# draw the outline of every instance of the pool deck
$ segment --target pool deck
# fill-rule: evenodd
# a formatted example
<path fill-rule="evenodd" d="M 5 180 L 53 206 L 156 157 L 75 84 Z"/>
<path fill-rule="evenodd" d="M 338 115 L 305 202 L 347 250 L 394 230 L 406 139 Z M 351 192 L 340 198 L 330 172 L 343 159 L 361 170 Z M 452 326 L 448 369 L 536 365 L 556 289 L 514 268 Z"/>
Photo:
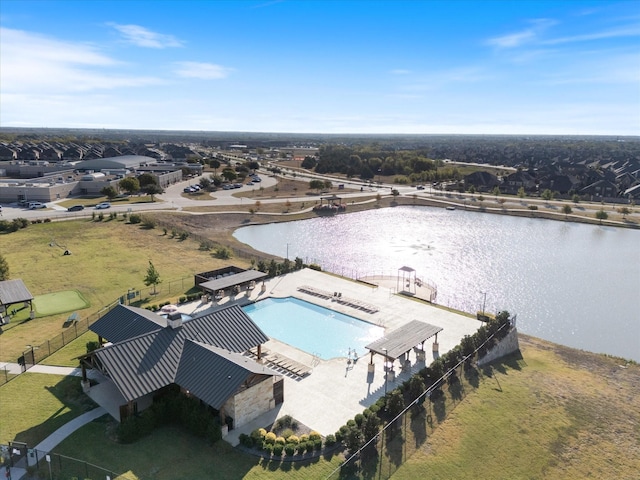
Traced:
<path fill-rule="evenodd" d="M 381 286 L 377 287 L 309 269 L 305 269 L 264 281 L 264 293 L 260 283 L 246 297 L 244 293 L 235 298 L 226 297 L 214 304 L 192 303 L 178 307 L 185 313 L 200 315 L 213 308 L 232 303 L 245 304 L 268 297 L 280 298 L 292 296 L 360 319 L 385 328 L 386 334 L 416 319 L 444 328 L 438 335 L 439 350 L 437 354 L 432 351 L 433 338 L 425 343 L 426 359 L 427 364 L 458 344 L 463 336 L 473 334 L 482 324 L 474 318 L 452 312 L 394 293 L 393 287 Z M 301 379 L 285 376 L 284 403 L 249 424 L 229 432 L 225 439 L 233 445 L 237 445 L 239 435 L 270 424 L 281 416 L 290 415 L 306 426 L 324 435 L 335 433 L 344 424 L 384 395 L 385 390 L 391 390 L 424 366 L 425 362 L 417 362 L 414 352 L 410 356 L 412 370 L 401 372 L 398 360 L 394 366 L 396 378 L 385 383 L 382 357 L 374 356 L 374 372 L 369 372 L 370 355 L 362 356 L 354 363 L 345 358 L 323 360 L 275 340 L 270 340 L 265 346 L 269 351 L 279 353 L 311 368 L 311 374 Z M 352 306 L 335 301 L 333 297 L 327 299 L 299 291 L 297 287 L 306 286 L 329 292 L 340 292 L 343 298 L 354 299 L 379 310 L 375 313 L 368 313 Z"/>

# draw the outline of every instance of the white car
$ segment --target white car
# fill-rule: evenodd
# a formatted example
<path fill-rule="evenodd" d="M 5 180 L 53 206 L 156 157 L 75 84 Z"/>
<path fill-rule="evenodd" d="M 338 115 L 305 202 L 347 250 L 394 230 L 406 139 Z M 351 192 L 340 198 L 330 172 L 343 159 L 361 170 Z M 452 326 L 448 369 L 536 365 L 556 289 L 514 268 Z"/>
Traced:
<path fill-rule="evenodd" d="M 111 207 L 111 204 L 108 202 L 104 202 L 97 204 L 95 207 L 95 209 L 107 209 Z"/>
<path fill-rule="evenodd" d="M 37 202 L 30 202 L 28 206 L 29 209 L 33 209 L 46 208 L 46 204 L 45 203 Z"/>

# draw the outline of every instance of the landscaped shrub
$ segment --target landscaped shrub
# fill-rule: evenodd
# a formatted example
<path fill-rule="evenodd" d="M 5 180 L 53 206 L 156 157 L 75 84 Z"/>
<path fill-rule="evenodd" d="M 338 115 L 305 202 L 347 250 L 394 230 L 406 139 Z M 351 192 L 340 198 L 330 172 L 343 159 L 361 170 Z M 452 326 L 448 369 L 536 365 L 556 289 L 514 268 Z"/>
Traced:
<path fill-rule="evenodd" d="M 86 343 L 86 348 L 87 354 L 96 350 L 100 347 L 100 343 L 97 341 L 91 341 Z"/>
<path fill-rule="evenodd" d="M 309 440 L 314 441 L 321 439 L 321 434 L 316 431 L 311 431 L 309 434 Z"/>
<path fill-rule="evenodd" d="M 187 297 L 185 296 L 180 296 L 178 300 L 178 303 L 185 303 L 187 299 Z"/>
<path fill-rule="evenodd" d="M 274 445 L 265 441 L 264 445 L 263 443 L 263 448 L 266 453 L 270 455 L 271 454 L 273 453 Z"/>
<path fill-rule="evenodd" d="M 276 438 L 277 438 L 275 433 L 271 432 L 269 432 L 265 435 L 264 439 L 265 443 L 271 445 L 273 445 L 275 442 Z"/>
<path fill-rule="evenodd" d="M 232 254 L 231 250 L 227 247 L 221 246 L 216 249 L 214 253 L 214 257 L 220 259 L 222 259 L 226 260 L 231 258 Z"/>
<path fill-rule="evenodd" d="M 293 444 L 287 444 L 286 446 L 285 444 L 284 450 L 287 456 L 293 456 L 295 452 L 296 448 L 297 447 Z"/>
<path fill-rule="evenodd" d="M 310 441 L 306 442 L 306 451 L 308 452 L 312 452 L 314 449 L 314 442 Z"/>
<path fill-rule="evenodd" d="M 309 264 L 308 267 L 310 269 L 318 271 L 322 271 L 322 269 L 320 265 L 314 264 Z"/>
<path fill-rule="evenodd" d="M 285 445 L 286 443 L 285 437 L 279 436 L 277 438 L 276 436 L 275 443 L 278 444 Z"/>
<path fill-rule="evenodd" d="M 336 437 L 332 434 L 330 434 L 326 436 L 325 441 L 325 445 L 328 447 L 335 445 L 336 441 Z"/>
<path fill-rule="evenodd" d="M 300 443 L 306 443 L 309 439 L 309 435 L 307 434 L 301 434 L 299 438 Z"/>
<path fill-rule="evenodd" d="M 273 455 L 276 456 L 281 456 L 284 449 L 284 445 L 279 443 L 276 443 L 273 447 Z"/>
<path fill-rule="evenodd" d="M 129 217 L 129 223 L 133 224 L 137 224 L 141 223 L 142 220 L 141 215 L 132 213 Z"/>
<path fill-rule="evenodd" d="M 361 426 L 364 420 L 364 415 L 362 414 L 357 414 L 354 418 L 355 422 L 358 427 L 362 427 Z"/>
<path fill-rule="evenodd" d="M 287 437 L 286 436 L 287 443 L 298 444 L 299 442 L 299 437 L 293 434 Z"/>
<path fill-rule="evenodd" d="M 302 455 L 306 452 L 306 442 L 302 443 L 300 443 L 296 446 L 296 450 L 297 454 Z"/>
<path fill-rule="evenodd" d="M 242 433 L 239 437 L 240 444 L 248 448 L 252 448 L 254 444 L 253 438 L 250 436 L 246 434 Z"/>
<path fill-rule="evenodd" d="M 318 439 L 313 441 L 313 446 L 314 450 L 321 450 L 322 446 L 322 439 Z"/>
<path fill-rule="evenodd" d="M 213 241 L 209 240 L 204 240 L 200 242 L 200 245 L 199 249 L 205 251 L 211 251 L 215 247 L 215 243 Z"/>
<path fill-rule="evenodd" d="M 142 220 L 142 226 L 147 229 L 153 229 L 157 226 L 157 222 L 153 219 L 149 217 L 143 215 Z"/>
<path fill-rule="evenodd" d="M 287 439 L 294 434 L 294 431 L 290 428 L 285 428 L 280 434 L 280 436 L 285 437 L 283 438 Z"/>

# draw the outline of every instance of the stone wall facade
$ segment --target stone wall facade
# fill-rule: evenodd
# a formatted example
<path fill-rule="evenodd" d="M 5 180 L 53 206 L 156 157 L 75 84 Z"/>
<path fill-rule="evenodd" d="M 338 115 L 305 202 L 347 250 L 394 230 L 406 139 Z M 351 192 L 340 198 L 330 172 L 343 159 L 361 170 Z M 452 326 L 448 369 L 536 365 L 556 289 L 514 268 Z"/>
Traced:
<path fill-rule="evenodd" d="M 493 361 L 519 350 L 519 345 L 517 329 L 514 326 L 509 333 L 483 357 L 477 361 L 478 366 L 483 366 Z"/>
<path fill-rule="evenodd" d="M 274 377 L 267 377 L 265 380 L 249 388 L 238 393 L 227 401 L 223 407 L 225 414 L 234 419 L 234 428 L 240 427 L 251 421 L 260 415 L 272 409 L 275 405 L 273 394 Z"/>

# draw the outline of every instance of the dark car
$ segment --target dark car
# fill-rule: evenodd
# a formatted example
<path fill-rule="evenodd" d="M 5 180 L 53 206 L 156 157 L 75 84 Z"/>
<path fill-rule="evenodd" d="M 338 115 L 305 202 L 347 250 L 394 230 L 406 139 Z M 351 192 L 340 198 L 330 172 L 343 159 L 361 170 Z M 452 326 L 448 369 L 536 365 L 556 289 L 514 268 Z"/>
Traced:
<path fill-rule="evenodd" d="M 71 212 L 76 211 L 80 211 L 84 209 L 85 207 L 82 205 L 75 205 L 68 208 L 67 211 Z"/>

